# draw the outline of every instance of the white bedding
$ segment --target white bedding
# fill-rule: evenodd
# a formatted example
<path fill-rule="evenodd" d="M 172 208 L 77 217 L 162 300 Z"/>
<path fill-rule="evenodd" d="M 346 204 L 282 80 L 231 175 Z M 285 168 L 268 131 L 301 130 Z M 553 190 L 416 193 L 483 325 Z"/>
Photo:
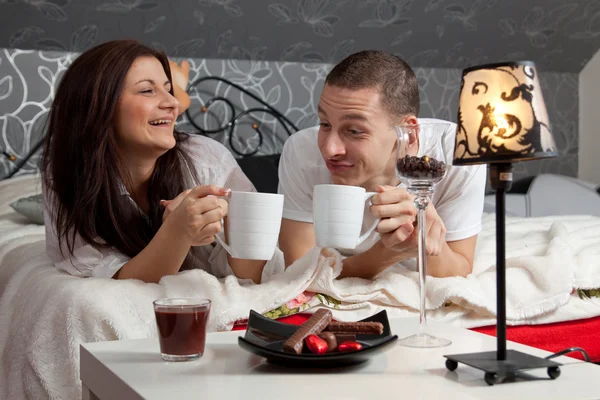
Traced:
<path fill-rule="evenodd" d="M 79 344 L 83 342 L 157 336 L 151 301 L 162 296 L 202 295 L 213 299 L 209 329 L 214 330 L 229 330 L 234 321 L 245 318 L 250 308 L 265 312 L 288 302 L 307 290 L 330 295 L 342 302 L 333 312 L 337 320 L 356 320 L 385 308 L 391 316 L 417 316 L 418 288 L 416 273 L 402 268 L 387 271 L 374 282 L 357 279 L 335 280 L 341 266 L 339 254 L 317 249 L 271 280 L 261 285 L 242 286 L 232 277 L 220 281 L 201 271 L 190 271 L 162 279 L 161 284 L 147 284 L 137 281 L 116 281 L 105 279 L 80 279 L 55 271 L 44 252 L 44 228 L 30 224 L 7 206 L 12 200 L 40 191 L 35 177 L 21 177 L 0 183 L 0 399 L 26 398 L 41 399 L 77 398 L 80 394 L 79 367 Z M 600 315 L 599 299 L 582 300 L 572 293 L 573 288 L 600 288 L 600 218 L 566 216 L 549 218 L 508 218 L 507 223 L 507 274 L 508 288 L 507 314 L 510 324 L 535 324 L 577 319 Z M 428 279 L 428 300 L 429 316 L 469 327 L 493 324 L 495 307 L 495 251 L 493 215 L 484 215 L 484 231 L 479 235 L 474 273 L 467 278 Z"/>

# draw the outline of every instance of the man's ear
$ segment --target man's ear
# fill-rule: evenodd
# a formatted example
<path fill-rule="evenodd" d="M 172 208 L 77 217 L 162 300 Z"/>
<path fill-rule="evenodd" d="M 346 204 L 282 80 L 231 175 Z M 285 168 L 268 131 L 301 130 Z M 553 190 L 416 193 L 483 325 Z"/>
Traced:
<path fill-rule="evenodd" d="M 408 115 L 408 116 L 404 118 L 404 124 L 409 125 L 414 125 L 418 124 L 418 118 L 414 115 Z"/>
<path fill-rule="evenodd" d="M 400 123 L 402 125 L 417 125 L 418 123 L 418 118 L 414 115 L 410 114 L 404 117 L 403 117 Z M 415 132 L 415 134 L 410 134 L 408 137 L 408 150 L 410 151 L 411 148 L 416 146 L 418 149 L 418 132 Z"/>

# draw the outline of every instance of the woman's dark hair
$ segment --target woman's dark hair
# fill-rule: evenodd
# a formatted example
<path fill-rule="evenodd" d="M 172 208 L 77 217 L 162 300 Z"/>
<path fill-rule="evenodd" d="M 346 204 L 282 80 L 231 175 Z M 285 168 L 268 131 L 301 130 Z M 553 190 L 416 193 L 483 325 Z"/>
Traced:
<path fill-rule="evenodd" d="M 48 128 L 42 158 L 42 173 L 44 182 L 54 193 L 52 200 L 59 244 L 64 255 L 63 243 L 67 244 L 69 254 L 73 255 L 76 232 L 86 242 L 98 248 L 113 247 L 131 257 L 137 255 L 149 242 L 162 224 L 162 209 L 158 202 L 162 199 L 172 199 L 186 189 L 190 178 L 197 182 L 189 157 L 180 144 L 188 136 L 175 131 L 176 145 L 160 157 L 157 161 L 148 186 L 147 197 L 149 209 L 147 218 L 128 196 L 122 194 L 122 185 L 126 186 L 131 180 L 118 155 L 114 123 L 116 107 L 129 69 L 137 57 L 154 57 L 160 61 L 169 80 L 172 80 L 168 59 L 164 54 L 132 40 L 119 40 L 101 44 L 81 54 L 66 71 L 58 87 L 50 112 Z"/>

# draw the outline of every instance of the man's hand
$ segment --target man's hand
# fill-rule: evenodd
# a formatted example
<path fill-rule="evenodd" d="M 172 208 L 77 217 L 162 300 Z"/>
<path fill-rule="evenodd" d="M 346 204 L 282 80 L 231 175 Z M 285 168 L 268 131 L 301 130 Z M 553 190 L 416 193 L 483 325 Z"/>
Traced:
<path fill-rule="evenodd" d="M 414 196 L 410 195 L 404 188 L 386 186 L 376 189 L 379 193 L 372 198 L 372 205 L 369 211 L 376 217 L 382 218 L 376 229 L 381 234 L 381 240 L 385 247 L 408 254 L 416 255 L 418 244 L 418 231 L 416 225 L 417 208 L 414 204 Z M 426 246 L 428 255 L 439 255 L 445 242 L 446 228 L 431 202 L 426 210 Z"/>

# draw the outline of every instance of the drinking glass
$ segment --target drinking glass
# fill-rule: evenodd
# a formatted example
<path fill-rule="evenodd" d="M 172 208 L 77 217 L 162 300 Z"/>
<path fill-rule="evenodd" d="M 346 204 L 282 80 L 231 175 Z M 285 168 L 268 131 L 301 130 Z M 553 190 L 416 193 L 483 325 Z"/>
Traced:
<path fill-rule="evenodd" d="M 427 264 L 426 241 L 426 209 L 434 192 L 436 184 L 444 178 L 448 167 L 452 162 L 451 158 L 452 152 L 453 138 L 450 131 L 450 123 L 423 123 L 422 124 L 398 126 L 396 130 L 399 140 L 396 168 L 399 178 L 406 186 L 408 192 L 415 196 L 414 203 L 418 211 L 417 218 L 418 251 L 417 260 L 419 275 L 420 305 L 420 317 L 419 332 L 398 341 L 401 346 L 425 348 L 443 347 L 451 344 L 450 340 L 436 337 L 427 333 L 426 308 L 426 286 Z M 407 148 L 409 144 L 419 148 L 418 154 L 414 156 L 407 154 Z"/>
<path fill-rule="evenodd" d="M 167 361 L 188 361 L 200 358 L 204 354 L 206 335 L 206 327 L 210 313 L 211 303 L 210 299 L 196 298 L 163 298 L 153 302 L 156 317 L 162 360 Z"/>

